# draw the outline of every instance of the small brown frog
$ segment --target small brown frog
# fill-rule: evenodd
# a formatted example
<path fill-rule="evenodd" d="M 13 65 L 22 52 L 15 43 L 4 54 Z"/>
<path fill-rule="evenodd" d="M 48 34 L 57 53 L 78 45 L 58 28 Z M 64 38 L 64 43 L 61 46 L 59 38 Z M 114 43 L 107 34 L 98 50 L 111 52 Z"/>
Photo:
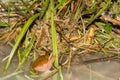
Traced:
<path fill-rule="evenodd" d="M 37 73 L 40 72 L 44 72 L 49 71 L 50 67 L 51 68 L 54 61 L 54 57 L 49 57 L 49 55 L 44 55 L 40 56 L 34 61 L 33 62 L 31 65 L 33 70 L 35 70 L 33 71 Z"/>

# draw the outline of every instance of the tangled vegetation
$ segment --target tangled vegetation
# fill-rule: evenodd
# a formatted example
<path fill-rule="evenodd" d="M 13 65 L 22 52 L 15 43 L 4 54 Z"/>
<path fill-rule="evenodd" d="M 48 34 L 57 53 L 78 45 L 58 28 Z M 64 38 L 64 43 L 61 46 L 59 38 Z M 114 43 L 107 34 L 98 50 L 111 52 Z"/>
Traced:
<path fill-rule="evenodd" d="M 69 68 L 76 55 L 81 59 L 85 57 L 87 55 L 95 55 L 99 57 L 96 59 L 91 59 L 86 61 L 82 60 L 78 63 L 87 63 L 99 61 L 119 59 L 120 51 L 120 35 L 119 37 L 120 31 L 120 1 L 118 0 L 16 0 L 18 1 L 10 0 L 6 3 L 1 0 L 0 3 L 0 31 L 1 29 L 0 36 L 0 40 L 1 44 L 7 44 L 13 47 L 11 51 L 8 55 L 5 66 L 4 71 L 7 71 L 8 68 L 12 62 L 13 56 L 16 55 L 18 56 L 19 63 L 16 69 L 16 71 L 17 71 L 21 70 L 25 62 L 30 58 L 32 63 L 35 59 L 35 58 L 42 55 L 46 55 L 46 54 L 54 57 L 55 61 L 54 60 L 55 74 L 57 70 L 59 73 L 60 79 L 62 80 L 62 67 L 66 67 Z M 74 64 L 77 63 L 78 62 L 74 62 Z"/>

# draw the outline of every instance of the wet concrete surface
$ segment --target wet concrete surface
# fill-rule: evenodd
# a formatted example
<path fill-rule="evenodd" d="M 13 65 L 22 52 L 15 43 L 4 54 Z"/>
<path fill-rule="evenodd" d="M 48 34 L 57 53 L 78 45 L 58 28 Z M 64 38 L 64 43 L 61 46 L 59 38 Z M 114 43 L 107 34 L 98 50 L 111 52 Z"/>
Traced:
<path fill-rule="evenodd" d="M 107 61 L 103 62 L 100 62 L 92 63 L 84 65 L 83 63 L 83 65 L 79 64 L 73 64 L 71 65 L 69 73 L 68 73 L 66 69 L 63 69 L 63 76 L 64 80 L 120 80 L 120 62 L 118 61 Z M 29 79 L 29 75 L 30 75 L 29 71 L 28 67 L 29 69 L 29 64 L 26 64 L 26 66 L 24 70 L 22 71 L 16 72 L 18 73 L 14 72 L 17 64 L 18 64 L 18 60 L 14 59 L 12 60 L 12 64 L 11 64 L 7 73 L 8 74 L 3 74 L 3 71 L 2 73 L 5 63 L 5 61 L 2 61 L 3 59 L 4 58 L 10 53 L 11 49 L 11 47 L 7 46 L 4 45 L 5 46 L 1 45 L 3 46 L 0 46 L 0 80 L 41 80 L 42 79 L 37 79 L 31 78 Z M 12 73 L 12 76 L 9 76 L 9 74 L 11 75 Z M 15 57 L 17 57 L 16 55 Z"/>

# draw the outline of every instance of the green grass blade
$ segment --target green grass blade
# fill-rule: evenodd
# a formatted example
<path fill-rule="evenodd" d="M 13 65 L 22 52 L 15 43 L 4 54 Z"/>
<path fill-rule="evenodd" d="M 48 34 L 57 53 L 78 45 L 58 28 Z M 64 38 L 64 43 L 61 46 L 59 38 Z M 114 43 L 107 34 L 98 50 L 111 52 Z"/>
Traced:
<path fill-rule="evenodd" d="M 54 58 L 55 56 L 55 61 L 54 65 L 57 69 L 59 66 L 58 59 L 59 57 L 58 56 L 57 43 L 57 34 L 55 25 L 54 20 L 54 16 L 56 12 L 54 6 L 54 0 L 50 0 L 51 3 L 50 4 L 51 8 L 50 6 L 51 19 L 51 23 L 52 33 L 52 40 L 53 54 Z M 60 80 L 63 80 L 61 67 L 59 70 L 59 74 Z M 58 73 L 57 73 L 53 76 L 53 80 L 58 80 Z"/>
<path fill-rule="evenodd" d="M 91 24 L 98 16 L 100 16 L 103 11 L 107 9 L 111 2 L 111 0 L 108 0 L 106 5 L 101 9 L 100 10 L 95 16 L 91 18 L 90 22 L 87 26 Z"/>
<path fill-rule="evenodd" d="M 24 63 L 28 56 L 31 50 L 34 43 L 36 39 L 35 35 L 33 35 L 28 45 L 27 44 L 27 48 L 22 52 L 23 56 L 20 63 L 19 64 L 16 70 L 19 70 L 21 67 L 23 63 Z"/>
<path fill-rule="evenodd" d="M 30 15 L 32 15 L 31 8 L 30 10 L 29 6 L 27 6 L 25 2 L 23 1 L 25 0 L 21 0 L 21 1 L 25 7 L 27 11 L 27 13 L 28 11 Z"/>
<path fill-rule="evenodd" d="M 53 12 L 51 16 L 51 20 L 52 34 L 52 43 L 53 51 L 53 55 L 55 59 L 55 61 L 54 65 L 57 69 L 58 65 L 58 57 L 57 44 L 57 38 L 56 29 L 54 23 L 54 16 Z M 53 80 L 57 80 L 58 74 L 56 74 L 53 76 Z"/>
<path fill-rule="evenodd" d="M 28 29 L 32 23 L 39 15 L 39 13 L 36 14 L 29 18 L 25 25 L 23 27 L 18 37 L 18 39 L 17 39 L 15 44 L 10 54 L 6 64 L 5 67 L 4 71 L 8 71 L 7 70 L 10 64 L 11 60 L 12 59 L 14 54 L 18 47 L 21 41 Z"/>
<path fill-rule="evenodd" d="M 53 53 L 52 53 L 55 59 L 54 65 L 57 69 L 58 67 L 58 57 L 57 44 L 57 35 L 54 21 L 54 13 L 55 15 L 54 2 L 53 4 L 54 0 L 50 0 L 51 4 L 50 2 L 50 6 L 49 10 L 50 8 L 51 18 L 51 28 L 52 32 L 51 30 L 52 34 L 52 43 Z M 53 76 L 53 80 L 58 80 L 58 73 L 57 73 Z"/>
<path fill-rule="evenodd" d="M 42 19 L 45 15 L 49 6 L 50 0 L 45 0 L 47 1 L 42 1 L 43 5 L 42 10 L 40 12 L 40 18 Z"/>
<path fill-rule="evenodd" d="M 0 28 L 5 27 L 7 27 L 9 25 L 5 22 L 1 22 L 0 20 Z"/>
<path fill-rule="evenodd" d="M 52 32 L 52 40 L 53 52 L 53 56 L 55 56 L 55 67 L 58 67 L 58 57 L 57 44 L 57 38 L 56 31 L 54 23 L 54 16 L 52 12 L 51 22 Z"/>
<path fill-rule="evenodd" d="M 60 80 L 63 80 L 62 70 L 61 65 L 59 71 Z"/>

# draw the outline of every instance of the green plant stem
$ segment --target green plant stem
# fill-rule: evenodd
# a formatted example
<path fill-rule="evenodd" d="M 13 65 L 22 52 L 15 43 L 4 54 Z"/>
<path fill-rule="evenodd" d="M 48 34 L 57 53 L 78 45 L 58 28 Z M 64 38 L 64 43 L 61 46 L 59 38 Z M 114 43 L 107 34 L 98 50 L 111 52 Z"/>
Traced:
<path fill-rule="evenodd" d="M 42 1 L 43 5 L 42 10 L 40 12 L 40 18 L 42 19 L 44 17 L 49 6 L 50 0 L 43 1 L 43 0 Z"/>
<path fill-rule="evenodd" d="M 53 56 L 55 56 L 55 67 L 58 67 L 58 54 L 57 47 L 57 43 L 56 30 L 54 24 L 54 15 L 52 13 L 51 21 L 52 33 L 52 39 L 53 51 Z"/>
<path fill-rule="evenodd" d="M 36 14 L 29 18 L 25 25 L 23 27 L 20 33 L 17 38 L 16 42 L 9 56 L 6 64 L 4 70 L 6 72 L 10 64 L 14 54 L 18 47 L 25 34 L 32 23 L 39 15 L 39 13 Z"/>
<path fill-rule="evenodd" d="M 19 64 L 16 70 L 16 71 L 19 70 L 25 61 L 29 54 L 36 39 L 35 35 L 33 33 L 33 35 L 28 45 L 27 44 L 27 48 L 22 52 L 23 56 L 20 63 Z"/>
<path fill-rule="evenodd" d="M 91 19 L 89 24 L 85 26 L 89 26 L 97 17 L 101 15 L 102 12 L 106 9 L 107 9 L 111 2 L 111 0 L 107 1 L 107 4 L 101 9 L 100 10 L 94 17 L 91 18 L 93 19 Z"/>

